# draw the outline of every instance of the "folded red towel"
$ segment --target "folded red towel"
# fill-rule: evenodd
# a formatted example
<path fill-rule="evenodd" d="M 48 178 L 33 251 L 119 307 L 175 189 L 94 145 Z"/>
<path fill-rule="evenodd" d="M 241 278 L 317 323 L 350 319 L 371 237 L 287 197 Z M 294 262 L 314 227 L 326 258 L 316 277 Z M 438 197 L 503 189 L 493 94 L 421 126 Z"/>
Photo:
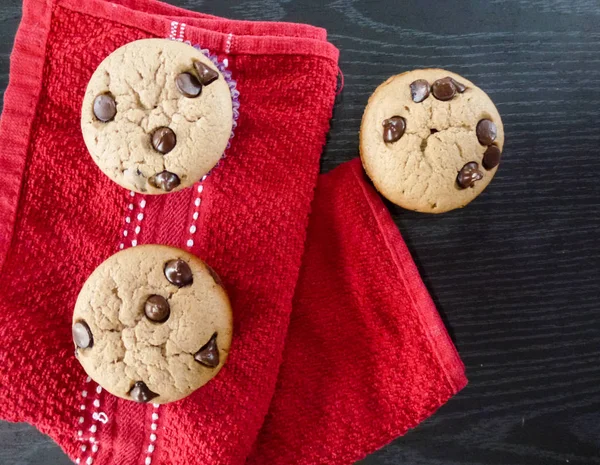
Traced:
<path fill-rule="evenodd" d="M 11 74 L 0 131 L 4 187 L 0 197 L 0 283 L 0 299 L 5 318 L 0 328 L 0 415 L 8 420 L 28 421 L 53 437 L 72 458 L 83 463 L 241 463 L 246 459 L 269 407 L 282 358 L 281 376 L 268 419 L 250 460 L 257 463 L 347 463 L 377 448 L 430 413 L 465 383 L 460 365 L 397 232 L 374 192 L 357 174 L 357 163 L 325 176 L 317 192 L 304 269 L 298 287 L 287 347 L 283 350 L 303 248 L 319 158 L 333 104 L 337 72 L 337 50 L 325 41 L 324 30 L 301 25 L 228 21 L 191 13 L 152 1 L 120 0 L 110 3 L 100 0 L 27 0 L 11 63 Z M 227 365 L 215 380 L 183 401 L 158 408 L 119 400 L 87 381 L 73 354 L 69 323 L 75 298 L 88 273 L 121 246 L 157 242 L 187 248 L 209 262 L 222 276 L 232 299 L 235 316 L 234 341 Z M 188 40 L 217 56 L 237 83 L 240 105 L 238 127 L 226 158 L 205 181 L 186 191 L 159 197 L 132 196 L 104 177 L 87 154 L 79 130 L 79 111 L 86 82 L 101 60 L 120 45 L 148 36 Z M 359 232 L 367 236 L 357 245 L 350 236 Z M 340 194 L 355 195 L 347 206 Z M 340 350 L 339 342 L 351 340 L 353 345 Z M 364 348 L 379 343 L 367 358 Z M 355 267 L 356 256 L 370 266 Z M 352 359 L 364 361 L 356 366 L 347 363 Z M 324 249 L 332 262 L 319 256 Z"/>
<path fill-rule="evenodd" d="M 386 444 L 429 416 L 466 384 L 464 368 L 394 222 L 379 196 L 364 175 L 360 161 L 356 159 L 320 177 L 313 203 L 303 263 L 294 299 L 294 304 L 275 396 L 253 452 L 249 464 L 350 464 Z"/>

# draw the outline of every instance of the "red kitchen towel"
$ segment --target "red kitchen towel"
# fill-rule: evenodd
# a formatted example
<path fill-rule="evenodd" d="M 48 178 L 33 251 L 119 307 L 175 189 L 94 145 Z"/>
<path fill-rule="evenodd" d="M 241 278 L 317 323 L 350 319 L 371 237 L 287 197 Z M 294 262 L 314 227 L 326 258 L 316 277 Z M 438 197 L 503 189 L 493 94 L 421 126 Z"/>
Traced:
<path fill-rule="evenodd" d="M 0 209 L 2 266 L 0 300 L 7 319 L 0 327 L 0 402 L 3 418 L 28 421 L 55 439 L 75 461 L 103 463 L 244 463 L 264 419 L 274 390 L 304 246 L 310 206 L 335 95 L 338 51 L 325 41 L 311 38 L 222 32 L 173 21 L 163 16 L 100 0 L 27 0 L 12 59 L 10 87 L 6 93 L 0 138 L 5 145 L 0 162 L 5 171 Z M 81 284 L 100 263 L 119 249 L 139 243 L 163 243 L 188 249 L 207 261 L 222 277 L 234 307 L 234 339 L 227 365 L 215 380 L 183 401 L 156 408 L 114 398 L 89 381 L 74 357 L 70 332 L 72 309 Z M 239 102 L 237 125 L 228 154 L 206 180 L 190 189 L 164 196 L 132 196 L 98 171 L 84 145 L 79 128 L 79 115 L 84 90 L 93 71 L 108 54 L 126 43 L 149 36 L 187 40 L 216 55 L 235 87 L 232 92 Z"/>
<path fill-rule="evenodd" d="M 366 178 L 358 158 L 320 177 L 313 202 L 303 262 L 295 294 L 292 314 L 276 391 L 270 409 L 248 464 L 351 464 L 403 434 L 429 416 L 465 385 L 464 367 L 448 335 L 397 228 L 382 201 Z"/>
<path fill-rule="evenodd" d="M 292 427 L 297 418 L 321 437 L 320 455 L 310 455 L 322 463 L 346 463 L 387 442 L 439 406 L 465 381 L 451 383 L 439 373 L 442 363 L 421 366 L 428 379 L 406 372 L 403 387 L 385 384 L 386 372 L 381 370 L 379 386 L 355 392 L 366 405 L 412 386 L 427 403 L 408 400 L 409 394 L 391 400 L 403 408 L 387 412 L 388 423 L 372 427 L 381 412 L 373 408 L 370 417 L 362 417 L 365 428 L 374 429 L 356 444 L 332 443 L 329 455 L 322 435 L 350 420 L 352 412 L 337 402 L 326 404 L 332 423 L 324 425 L 320 417 L 299 417 L 292 408 L 280 408 L 287 401 L 325 413 L 318 392 L 295 387 L 293 370 L 303 359 L 305 350 L 283 349 L 306 231 L 309 209 L 318 170 L 318 159 L 331 114 L 337 70 L 337 51 L 325 41 L 324 30 L 300 25 L 227 21 L 178 9 L 151 1 L 121 0 L 117 1 L 27 0 L 11 64 L 11 84 L 6 94 L 0 136 L 6 149 L 0 156 L 5 182 L 0 198 L 0 276 L 2 309 L 7 318 L 0 328 L 0 397 L 2 418 L 30 422 L 53 437 L 73 459 L 82 463 L 241 463 L 246 459 L 270 404 L 281 359 L 285 356 L 277 391 L 264 429 L 250 460 L 261 462 L 270 454 L 281 457 L 281 463 L 299 462 L 297 438 L 305 433 Z M 182 402 L 158 408 L 117 400 L 86 379 L 72 354 L 70 315 L 76 294 L 91 270 L 119 248 L 156 241 L 190 249 L 217 269 L 231 295 L 235 314 L 234 344 L 226 367 L 214 381 Z M 104 178 L 88 156 L 79 133 L 78 115 L 85 84 L 98 63 L 119 45 L 144 37 L 167 37 L 196 44 L 216 55 L 239 93 L 239 123 L 226 158 L 205 181 L 183 192 L 159 197 L 132 196 Z M 307 331 L 306 319 L 318 318 L 318 295 L 299 282 L 289 340 L 303 333 L 307 345 L 317 345 L 322 333 Z M 357 292 L 365 286 L 353 278 L 349 269 L 319 267 L 317 273 Z M 447 339 L 432 337 L 426 356 L 434 359 L 454 349 Z M 339 299 L 344 312 L 372 313 L 376 308 Z M 392 351 L 374 364 L 395 371 L 397 355 Z M 394 295 L 378 310 L 397 320 Z M 350 233 L 359 219 L 337 217 L 338 227 Z M 322 378 L 323 362 L 305 367 L 304 375 Z M 343 235 L 317 236 L 309 242 L 326 239 L 343 250 Z M 338 360 L 336 347 L 324 345 L 321 360 Z M 417 275 L 404 293 L 425 293 Z M 397 281 L 379 281 L 374 294 L 385 292 Z M 393 329 L 386 326 L 350 328 L 388 332 Z M 319 194 L 311 224 L 320 222 Z M 372 253 L 389 257 L 392 249 L 373 248 Z M 340 378 L 331 378 L 330 392 L 338 391 Z M 415 344 L 426 333 L 409 333 Z M 314 389 L 328 390 L 326 377 Z M 455 373 L 463 373 L 457 357 L 453 365 Z M 419 325 L 424 328 L 436 322 L 426 318 Z M 425 382 L 438 379 L 438 390 Z M 401 415 L 407 406 L 416 416 Z M 406 344 L 398 342 L 395 351 L 403 351 Z M 423 313 L 436 315 L 430 304 Z M 402 259 L 409 267 L 411 258 L 405 253 Z M 312 261 L 309 246 L 304 260 Z M 322 284 L 316 275 L 308 282 Z M 280 430 L 273 418 L 288 428 Z M 345 353 L 355 359 L 354 348 Z M 347 451 L 343 462 L 339 447 Z M 419 367 L 420 359 L 408 357 Z"/>

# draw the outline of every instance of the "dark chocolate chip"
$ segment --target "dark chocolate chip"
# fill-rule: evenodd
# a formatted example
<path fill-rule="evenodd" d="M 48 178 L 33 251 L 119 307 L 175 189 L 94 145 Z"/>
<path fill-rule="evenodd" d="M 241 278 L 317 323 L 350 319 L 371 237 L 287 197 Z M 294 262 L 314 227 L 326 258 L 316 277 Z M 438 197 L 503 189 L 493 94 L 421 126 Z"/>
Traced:
<path fill-rule="evenodd" d="M 411 94 L 412 99 L 415 103 L 419 103 L 425 100 L 430 94 L 430 87 L 429 82 L 423 79 L 418 79 L 420 80 L 416 80 L 410 84 Z"/>
<path fill-rule="evenodd" d="M 170 314 L 170 306 L 167 300 L 163 297 L 159 295 L 151 295 L 146 301 L 144 307 L 144 311 L 147 318 L 152 321 L 157 322 L 164 322 L 169 318 Z"/>
<path fill-rule="evenodd" d="M 159 396 L 159 394 L 152 392 L 143 381 L 137 381 L 129 392 L 130 397 L 135 401 L 141 403 L 146 403 Z"/>
<path fill-rule="evenodd" d="M 195 61 L 194 66 L 198 75 L 201 84 L 206 86 L 217 80 L 219 76 L 218 72 L 203 63 L 199 61 Z"/>
<path fill-rule="evenodd" d="M 193 74 L 189 73 L 182 73 L 177 76 L 175 81 L 178 89 L 185 97 L 192 98 L 198 97 L 201 93 L 202 89 L 202 86 L 198 79 Z"/>
<path fill-rule="evenodd" d="M 501 152 L 499 148 L 494 145 L 490 145 L 487 149 L 484 154 L 482 163 L 485 169 L 490 170 L 497 166 L 499 164 L 501 156 Z"/>
<path fill-rule="evenodd" d="M 210 340 L 194 355 L 194 359 L 201 364 L 211 368 L 216 368 L 219 364 L 219 351 L 217 346 L 216 339 L 217 335 L 215 333 Z"/>
<path fill-rule="evenodd" d="M 94 101 L 93 106 L 93 113 L 97 119 L 103 122 L 108 122 L 112 120 L 115 116 L 117 112 L 116 103 L 114 98 L 110 93 L 106 93 L 97 96 Z"/>
<path fill-rule="evenodd" d="M 193 276 L 192 271 L 188 263 L 181 259 L 174 259 L 167 262 L 164 269 L 164 273 L 168 281 L 177 286 L 182 287 L 191 284 L 193 280 Z"/>
<path fill-rule="evenodd" d="M 74 342 L 78 348 L 84 349 L 87 348 L 91 348 L 93 345 L 93 336 L 88 324 L 82 320 L 75 323 L 72 328 L 72 334 Z"/>
<path fill-rule="evenodd" d="M 153 132 L 151 140 L 153 146 L 155 150 L 163 154 L 166 154 L 173 150 L 176 145 L 176 136 L 174 132 L 170 128 L 166 127 L 160 127 Z"/>
<path fill-rule="evenodd" d="M 452 78 L 451 77 L 452 82 L 459 93 L 464 93 L 467 87 L 464 84 L 460 83 Z"/>
<path fill-rule="evenodd" d="M 180 182 L 179 178 L 176 174 L 166 171 L 164 171 L 153 176 L 149 179 L 149 183 L 153 186 L 168 192 L 179 186 Z"/>
<path fill-rule="evenodd" d="M 397 141 L 401 138 L 405 131 L 406 127 L 406 123 L 405 119 L 399 116 L 394 116 L 390 118 L 383 121 L 383 138 L 384 142 L 388 143 L 392 143 Z"/>
<path fill-rule="evenodd" d="M 470 162 L 465 164 L 458 174 L 457 178 L 457 182 L 460 187 L 464 189 L 470 187 L 474 187 L 475 182 L 483 178 L 483 173 L 479 169 L 479 165 L 475 162 Z"/>
<path fill-rule="evenodd" d="M 490 146 L 495 140 L 497 135 L 497 129 L 495 123 L 488 119 L 483 119 L 478 122 L 476 129 L 476 134 L 479 141 L 482 145 Z"/>
<path fill-rule="evenodd" d="M 446 77 L 435 81 L 432 86 L 432 92 L 435 98 L 441 101 L 446 101 L 450 100 L 456 95 L 457 89 L 452 78 Z"/>
<path fill-rule="evenodd" d="M 218 286 L 222 286 L 223 285 L 222 281 L 218 275 L 214 270 L 213 268 L 206 264 L 207 270 L 215 282 Z"/>

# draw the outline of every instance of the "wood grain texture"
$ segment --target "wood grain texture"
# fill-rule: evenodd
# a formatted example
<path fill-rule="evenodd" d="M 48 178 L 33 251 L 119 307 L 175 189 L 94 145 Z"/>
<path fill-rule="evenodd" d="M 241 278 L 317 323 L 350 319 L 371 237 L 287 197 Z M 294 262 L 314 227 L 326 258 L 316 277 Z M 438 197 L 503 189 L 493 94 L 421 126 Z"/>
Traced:
<path fill-rule="evenodd" d="M 597 236 L 600 225 L 600 0 L 495 0 L 485 1 L 387 0 L 251 0 L 225 1 L 171 0 L 180 6 L 239 19 L 266 19 L 305 22 L 328 28 L 331 41 L 339 47 L 346 86 L 337 107 L 323 161 L 323 172 L 357 156 L 359 123 L 370 92 L 390 75 L 418 67 L 445 67 L 465 76 L 490 93 L 505 122 L 506 142 L 502 165 L 489 189 L 465 209 L 436 217 L 390 208 L 468 368 L 469 386 L 423 425 L 361 462 L 365 465 L 401 464 L 414 465 L 509 465 L 600 464 L 600 247 Z M 26 465 L 70 463 L 49 440 L 25 425 L 0 424 L 0 463 Z M 6 86 L 9 53 L 18 22 L 19 0 L 3 0 L 0 6 L 0 89 Z"/>

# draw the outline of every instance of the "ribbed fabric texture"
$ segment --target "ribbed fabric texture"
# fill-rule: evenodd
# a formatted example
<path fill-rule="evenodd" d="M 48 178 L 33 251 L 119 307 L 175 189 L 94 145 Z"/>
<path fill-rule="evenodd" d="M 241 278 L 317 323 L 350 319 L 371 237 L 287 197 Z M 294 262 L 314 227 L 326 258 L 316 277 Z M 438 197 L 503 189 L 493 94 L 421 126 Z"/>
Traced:
<path fill-rule="evenodd" d="M 132 0 L 26 0 L 11 62 L 11 72 L 0 129 L 0 164 L 4 170 L 0 209 L 0 305 L 4 317 L 0 329 L 0 416 L 11 421 L 28 421 L 57 441 L 74 460 L 92 464 L 146 464 L 351 463 L 416 425 L 465 384 L 463 368 L 388 212 L 363 176 L 358 160 L 320 178 L 305 249 L 307 226 L 318 173 L 318 162 L 331 116 L 337 77 L 337 50 L 326 42 L 323 29 L 291 24 L 236 22 L 187 12 L 154 1 Z M 73 354 L 70 330 L 73 304 L 84 281 L 100 262 L 132 243 L 165 243 L 190 250 L 211 264 L 223 278 L 234 308 L 234 339 L 227 365 L 213 381 L 183 401 L 157 408 L 117 399 L 88 381 Z M 228 154 L 204 182 L 182 192 L 158 197 L 131 195 L 103 176 L 85 149 L 79 128 L 80 107 L 86 83 L 101 60 L 124 43 L 147 37 L 180 38 L 208 49 L 226 63 L 240 93 L 240 117 Z"/>
<path fill-rule="evenodd" d="M 380 198 L 366 178 L 358 158 L 320 177 L 312 209 L 303 264 L 295 293 L 293 309 L 275 396 L 248 464 L 351 464 L 403 434 L 429 416 L 466 384 L 464 368 L 392 218 Z"/>

